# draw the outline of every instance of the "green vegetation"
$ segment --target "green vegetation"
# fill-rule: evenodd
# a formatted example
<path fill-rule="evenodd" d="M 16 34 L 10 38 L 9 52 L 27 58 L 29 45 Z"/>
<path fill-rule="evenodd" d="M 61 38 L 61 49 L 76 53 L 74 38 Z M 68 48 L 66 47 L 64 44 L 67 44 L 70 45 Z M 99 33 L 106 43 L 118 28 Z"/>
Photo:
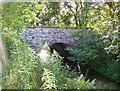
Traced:
<path fill-rule="evenodd" d="M 89 29 L 86 33 L 84 30 L 72 31 L 69 32 L 74 36 L 77 36 L 77 34 L 79 38 L 80 39 L 75 42 L 79 44 L 78 45 L 76 49 L 68 48 L 66 49 L 70 51 L 68 52 L 73 55 L 73 57 L 69 57 L 70 60 L 73 61 L 77 60 L 77 63 L 83 65 L 87 64 L 88 65 L 93 69 L 99 72 L 105 76 L 117 82 L 120 82 L 120 70 L 119 72 L 120 68 L 120 61 L 118 61 L 119 59 L 117 58 L 118 54 L 117 55 L 112 53 L 107 54 L 106 51 L 105 49 L 104 51 L 105 46 L 106 46 L 104 42 L 106 40 L 103 38 L 94 30 Z M 79 55 L 76 55 L 77 54 Z"/>
<path fill-rule="evenodd" d="M 38 58 L 36 57 L 34 51 L 27 46 L 29 45 L 26 45 L 26 43 L 20 41 L 21 38 L 18 36 L 13 32 L 7 32 L 9 33 L 4 33 L 3 36 L 3 41 L 5 41 L 6 48 L 7 50 L 6 49 L 8 56 L 9 62 L 3 69 L 3 75 L 5 79 L 3 81 L 3 88 L 9 89 L 13 88 L 11 89 L 16 89 L 16 88 L 18 89 L 23 88 L 30 89 L 34 87 L 36 87 L 37 84 L 36 81 L 39 81 L 40 77 L 40 75 L 41 73 L 38 74 L 38 71 L 42 69 L 37 70 L 40 65 Z M 40 86 L 40 83 L 39 84 Z"/>
<path fill-rule="evenodd" d="M 86 17 L 85 19 L 87 19 L 83 21 L 86 22 L 90 22 L 85 25 L 86 24 L 81 24 L 82 29 L 80 30 L 70 31 L 70 33 L 71 35 L 79 38 L 76 42 L 78 45 L 76 49 L 75 50 L 71 48 L 67 48 L 74 57 L 70 57 L 69 59 L 75 61 L 73 60 L 77 60 L 78 63 L 83 64 L 87 64 L 91 66 L 91 68 L 99 72 L 105 76 L 117 82 L 120 82 L 120 62 L 119 46 L 118 41 L 119 43 L 119 39 L 120 40 L 118 36 L 119 29 L 118 18 L 118 12 L 114 12 L 119 9 L 117 8 L 118 3 L 105 3 L 111 8 L 112 14 L 111 16 L 111 12 L 107 19 L 101 16 L 100 15 L 98 19 L 97 17 L 99 16 L 95 14 L 97 22 L 92 23 L 93 22 L 89 20 L 90 14 L 89 16 L 86 12 L 85 15 L 83 12 L 83 17 L 81 17 L 81 19 L 84 19 L 84 17 Z M 107 8 L 107 6 L 103 5 L 104 8 Z M 87 27 L 88 26 L 91 28 L 87 29 Z M 86 10 L 89 12 L 92 10 Z M 98 12 L 103 12 L 102 10 Z M 93 25 L 89 25 L 89 23 L 90 23 Z M 99 8 L 102 8 L 100 5 Z M 86 16 L 87 14 L 88 16 L 87 18 Z M 95 11 L 92 12 L 95 13 Z M 106 12 L 104 12 L 104 13 L 108 13 Z M 105 15 L 104 15 L 105 17 L 107 16 Z M 101 14 L 103 13 L 99 13 Z M 99 20 L 100 19 L 102 20 Z M 77 54 L 79 55 L 76 55 Z"/>
<path fill-rule="evenodd" d="M 74 72 L 69 72 L 67 68 L 66 69 L 62 67 L 61 62 L 62 64 L 62 59 L 56 51 L 51 55 L 48 61 L 52 62 L 48 64 L 45 64 L 40 61 L 42 59 L 38 59 L 33 50 L 29 48 L 27 44 L 19 40 L 22 39 L 13 32 L 8 32 L 10 33 L 4 33 L 3 36 L 3 40 L 5 41 L 7 52 L 9 59 L 9 63 L 2 69 L 4 69 L 3 72 L 4 79 L 3 80 L 3 88 L 8 89 L 88 89 L 95 88 L 94 83 L 94 79 L 92 82 L 86 81 L 82 75 L 80 77 Z"/>
<path fill-rule="evenodd" d="M 66 49 L 75 57 L 69 57 L 70 60 L 75 61 L 80 65 L 85 64 L 89 65 L 93 69 L 99 72 L 103 75 L 117 82 L 120 82 L 120 64 L 119 43 L 120 40 L 118 35 L 120 34 L 119 27 L 120 27 L 119 22 L 119 10 L 120 2 L 106 2 L 102 3 L 92 2 L 1 2 L 2 9 L 0 11 L 2 27 L 2 30 L 0 30 L 4 44 L 5 44 L 7 54 L 9 62 L 3 67 L 3 72 L 2 76 L 3 80 L 3 88 L 8 89 L 95 89 L 96 87 L 94 86 L 95 82 L 94 80 L 90 82 L 85 80 L 84 76 L 79 76 L 73 71 L 67 71 L 70 69 L 67 65 L 63 67 L 62 65 L 62 59 L 59 54 L 55 50 L 50 56 L 48 61 L 52 63 L 46 64 L 42 63 L 40 58 L 38 58 L 36 54 L 22 39 L 19 35 L 22 35 L 20 30 L 27 27 L 38 26 L 48 26 L 71 27 L 80 27 L 80 30 L 76 30 L 70 31 L 70 35 L 79 38 L 75 41 L 78 45 L 76 49 L 68 48 Z M 42 42 L 39 48 L 41 49 Z"/>

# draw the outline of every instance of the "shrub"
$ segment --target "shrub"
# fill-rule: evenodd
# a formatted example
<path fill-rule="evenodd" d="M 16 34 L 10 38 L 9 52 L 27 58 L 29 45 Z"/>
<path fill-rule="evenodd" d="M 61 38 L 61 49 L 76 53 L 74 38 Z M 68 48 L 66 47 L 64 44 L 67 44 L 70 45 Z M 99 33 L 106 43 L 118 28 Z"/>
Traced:
<path fill-rule="evenodd" d="M 101 38 L 99 34 L 96 34 L 98 33 L 92 30 L 94 29 L 88 29 L 87 31 L 83 29 L 79 30 L 70 31 L 71 36 L 75 36 L 79 38 L 78 39 L 76 42 L 78 45 L 76 49 L 68 48 L 66 49 L 69 50 L 70 54 L 71 54 L 74 56 L 69 58 L 71 60 L 75 60 L 79 63 L 83 63 L 87 64 L 91 61 L 95 59 L 99 55 L 103 52 L 102 50 L 103 48 L 101 42 Z"/>

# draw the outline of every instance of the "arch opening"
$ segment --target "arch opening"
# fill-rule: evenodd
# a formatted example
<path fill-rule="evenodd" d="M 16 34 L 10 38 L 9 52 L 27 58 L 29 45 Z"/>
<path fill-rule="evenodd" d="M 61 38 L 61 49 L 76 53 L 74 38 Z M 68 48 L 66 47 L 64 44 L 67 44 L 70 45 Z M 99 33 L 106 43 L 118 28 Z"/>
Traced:
<path fill-rule="evenodd" d="M 55 43 L 51 45 L 50 44 L 51 52 L 53 52 L 53 50 L 57 51 L 63 59 L 63 64 L 61 65 L 66 65 L 66 64 L 70 67 L 70 71 L 73 70 L 75 70 L 76 71 L 78 75 L 83 74 L 85 76 L 86 75 L 89 68 L 88 65 L 82 65 L 77 63 L 77 61 L 73 61 L 69 60 L 68 56 L 69 57 L 73 57 L 74 56 L 70 54 L 69 51 L 66 50 L 67 47 L 75 48 L 74 47 L 68 44 L 64 43 Z"/>
<path fill-rule="evenodd" d="M 68 47 L 73 47 L 71 45 L 63 43 L 55 43 L 51 45 L 50 44 L 51 52 L 53 52 L 53 50 L 57 51 L 63 59 L 63 65 L 67 64 L 70 68 L 70 70 L 76 70 L 77 72 L 77 62 L 73 61 L 71 61 L 67 58 L 73 56 L 69 53 L 70 52 L 65 49 Z"/>
<path fill-rule="evenodd" d="M 64 58 L 65 56 L 65 58 L 70 56 L 69 52 L 66 50 L 64 50 L 68 47 L 70 47 L 70 45 L 69 44 L 61 43 L 55 43 L 51 45 L 50 44 L 51 51 L 55 50 L 56 51 L 60 54 L 60 56 Z"/>

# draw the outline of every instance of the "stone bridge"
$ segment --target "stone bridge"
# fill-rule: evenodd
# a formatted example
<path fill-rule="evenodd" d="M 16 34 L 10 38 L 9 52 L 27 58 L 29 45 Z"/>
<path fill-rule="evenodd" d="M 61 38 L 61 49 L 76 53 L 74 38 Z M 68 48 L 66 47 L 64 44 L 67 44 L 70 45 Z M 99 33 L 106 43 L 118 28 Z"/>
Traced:
<path fill-rule="evenodd" d="M 71 46 L 75 46 L 76 44 L 74 42 L 75 38 L 76 39 L 78 38 L 72 37 L 70 36 L 68 31 L 73 30 L 77 30 L 81 28 L 71 27 L 30 27 L 26 29 L 22 29 L 24 30 L 22 31 L 24 35 L 22 36 L 24 36 L 24 40 L 27 41 L 27 42 L 30 46 L 31 47 L 36 50 L 36 48 L 39 42 L 39 40 L 44 40 L 42 41 L 46 42 L 51 45 L 52 44 L 59 43 L 63 43 L 67 44 Z"/>

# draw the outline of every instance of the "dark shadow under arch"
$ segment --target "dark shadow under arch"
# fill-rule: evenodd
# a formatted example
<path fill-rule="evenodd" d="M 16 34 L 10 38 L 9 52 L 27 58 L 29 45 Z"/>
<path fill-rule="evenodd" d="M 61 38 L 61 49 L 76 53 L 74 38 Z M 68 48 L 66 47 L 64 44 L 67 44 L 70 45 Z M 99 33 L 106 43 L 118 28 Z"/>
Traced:
<path fill-rule="evenodd" d="M 59 56 L 66 57 L 70 56 L 69 52 L 66 50 L 64 50 L 68 47 L 72 47 L 68 44 L 62 43 L 57 43 L 50 45 L 51 51 L 55 50 L 56 51 L 61 55 Z"/>
<path fill-rule="evenodd" d="M 72 61 L 68 59 L 68 57 L 72 57 L 74 56 L 70 54 L 69 51 L 65 50 L 67 47 L 70 47 L 74 49 L 74 47 L 68 44 L 64 43 L 57 43 L 50 45 L 50 46 L 52 53 L 54 49 L 56 51 L 61 55 L 59 56 L 63 57 L 63 65 L 67 64 L 68 66 L 69 64 L 70 70 L 75 70 L 78 74 L 79 75 L 81 73 L 85 75 L 87 71 L 88 67 L 89 66 L 84 65 L 86 66 L 83 66 L 79 64 L 76 62 L 78 61 Z M 78 68 L 78 64 L 80 67 L 80 69 Z M 77 54 L 76 53 L 76 55 L 77 55 Z"/>
<path fill-rule="evenodd" d="M 73 56 L 69 53 L 70 52 L 65 49 L 68 47 L 73 47 L 71 45 L 63 43 L 56 43 L 51 45 L 50 46 L 52 53 L 54 49 L 56 51 L 57 51 L 63 59 L 63 65 L 67 64 L 68 65 L 69 65 L 71 70 L 75 70 L 77 67 L 77 63 L 75 61 L 71 61 L 67 58 L 71 56 Z"/>

